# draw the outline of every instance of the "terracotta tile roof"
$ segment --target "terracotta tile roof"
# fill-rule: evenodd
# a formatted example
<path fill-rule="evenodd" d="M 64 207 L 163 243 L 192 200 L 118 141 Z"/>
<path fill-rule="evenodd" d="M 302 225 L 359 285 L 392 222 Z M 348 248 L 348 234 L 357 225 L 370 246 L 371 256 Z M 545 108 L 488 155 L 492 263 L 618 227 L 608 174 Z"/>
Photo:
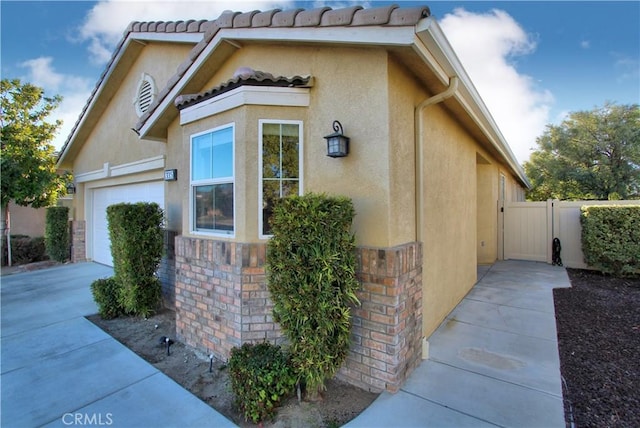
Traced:
<path fill-rule="evenodd" d="M 224 12 L 215 20 L 205 20 L 132 22 L 125 31 L 110 60 L 98 81 L 61 151 L 64 154 L 101 86 L 114 66 L 119 55 L 130 33 L 203 33 L 203 39 L 194 46 L 188 57 L 178 68 L 177 72 L 160 92 L 149 109 L 139 120 L 134 129 L 139 131 L 161 102 L 169 93 L 220 29 L 228 28 L 255 28 L 270 27 L 275 28 L 290 27 L 375 26 L 413 26 L 420 20 L 431 15 L 428 6 L 402 8 L 397 5 L 389 5 L 381 7 L 366 9 L 360 6 L 355 6 L 333 10 L 330 6 L 309 10 L 299 9 L 285 10 L 253 11 L 244 13 L 228 11 Z"/>
<path fill-rule="evenodd" d="M 406 8 L 400 8 L 397 4 L 382 7 L 369 9 L 364 9 L 360 6 L 356 6 L 334 10 L 329 7 L 324 7 L 310 10 L 298 9 L 284 11 L 276 9 L 264 12 L 254 11 L 244 13 L 228 11 L 224 12 L 214 21 L 209 22 L 202 41 L 193 48 L 189 56 L 178 68 L 177 72 L 160 92 L 145 114 L 140 119 L 135 126 L 136 131 L 140 130 L 152 114 L 190 67 L 198 56 L 221 29 L 228 28 L 295 27 L 365 26 L 413 26 L 420 20 L 431 15 L 427 6 Z M 133 23 L 133 29 L 138 24 L 142 27 L 142 23 Z"/>
<path fill-rule="evenodd" d="M 211 89 L 201 93 L 195 94 L 179 95 L 174 102 L 175 106 L 180 110 L 225 93 L 242 86 L 261 86 L 294 87 L 308 87 L 313 86 L 313 79 L 311 76 L 275 77 L 270 73 L 248 69 L 239 69 L 233 78 Z"/>

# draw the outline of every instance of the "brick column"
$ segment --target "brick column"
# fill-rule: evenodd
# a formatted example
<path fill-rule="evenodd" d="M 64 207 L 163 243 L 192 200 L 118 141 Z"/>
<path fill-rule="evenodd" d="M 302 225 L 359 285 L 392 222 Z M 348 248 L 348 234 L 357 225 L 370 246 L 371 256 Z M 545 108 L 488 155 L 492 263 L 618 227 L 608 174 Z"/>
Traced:
<path fill-rule="evenodd" d="M 420 243 L 409 243 L 401 246 L 383 249 L 367 248 L 358 247 L 358 277 L 363 285 L 358 295 L 362 306 L 354 308 L 352 344 L 346 363 L 339 373 L 339 377 L 353 384 L 369 390 L 396 392 L 412 370 L 420 364 L 422 349 L 421 343 L 422 333 L 422 248 Z"/>
<path fill-rule="evenodd" d="M 82 220 L 73 220 L 71 223 L 71 236 L 72 240 L 71 245 L 72 245 L 71 254 L 71 260 L 73 263 L 86 261 L 86 221 Z"/>

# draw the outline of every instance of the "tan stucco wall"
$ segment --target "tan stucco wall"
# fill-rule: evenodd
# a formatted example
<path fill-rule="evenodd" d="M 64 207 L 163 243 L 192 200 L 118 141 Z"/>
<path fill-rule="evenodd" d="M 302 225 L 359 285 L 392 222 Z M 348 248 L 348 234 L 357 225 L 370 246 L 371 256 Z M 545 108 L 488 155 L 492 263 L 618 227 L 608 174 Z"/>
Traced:
<path fill-rule="evenodd" d="M 46 208 L 33 208 L 29 206 L 26 207 L 18 205 L 13 202 L 9 202 L 8 208 L 10 215 L 10 231 L 11 235 L 26 235 L 32 237 L 39 237 L 44 236 L 45 231 L 46 213 Z M 4 210 L 2 214 L 4 215 Z"/>
<path fill-rule="evenodd" d="M 85 142 L 77 141 L 73 144 L 84 144 L 73 162 L 73 171 L 76 176 L 89 172 L 102 170 L 107 161 L 111 167 L 165 155 L 167 144 L 163 142 L 142 140 L 131 130 L 138 120 L 134 105 L 134 99 L 141 76 L 145 72 L 154 78 L 157 93 L 161 90 L 190 50 L 190 45 L 161 43 L 149 43 L 141 53 L 112 98 L 98 122 Z M 77 184 L 73 210 L 75 219 L 85 220 L 86 203 L 85 198 L 85 190 L 96 187 L 116 185 L 161 178 L 163 171 L 157 171 L 151 175 L 147 172 L 137 176 L 123 176 Z M 102 94 L 100 101 L 106 96 Z"/>
<path fill-rule="evenodd" d="M 388 61 L 389 123 L 390 130 L 389 155 L 390 180 L 389 193 L 390 202 L 388 206 L 390 223 L 389 227 L 390 239 L 390 245 L 399 245 L 416 240 L 416 216 L 415 147 L 414 106 L 427 96 L 423 89 L 418 86 L 408 70 L 401 65 L 391 56 Z"/>
<path fill-rule="evenodd" d="M 131 129 L 138 120 L 133 101 L 135 97 L 138 84 L 143 73 L 151 75 L 155 80 L 157 92 L 165 86 L 167 80 L 174 74 L 177 67 L 189 52 L 189 46 L 161 43 L 150 43 L 142 52 L 119 87 L 118 91 L 113 96 L 107 108 L 74 162 L 74 173 L 77 174 L 102 169 L 104 163 L 108 162 L 112 165 L 118 165 L 163 154 L 165 153 L 165 143 L 161 142 L 141 140 Z"/>
<path fill-rule="evenodd" d="M 315 78 L 315 86 L 310 89 L 310 107 L 295 107 L 244 106 L 184 126 L 181 148 L 170 147 L 167 154 L 167 164 L 179 165 L 186 173 L 181 175 L 180 189 L 188 188 L 189 138 L 191 134 L 230 122 L 236 122 L 236 239 L 245 242 L 258 241 L 257 194 L 258 119 L 304 120 L 304 192 L 324 192 L 349 196 L 353 199 L 356 211 L 354 229 L 358 245 L 386 247 L 397 241 L 389 229 L 389 147 L 388 94 L 385 84 L 387 77 L 387 53 L 380 49 L 289 47 L 246 46 L 235 53 L 201 90 L 207 90 L 230 79 L 237 68 L 246 66 L 278 76 L 311 75 Z M 333 132 L 332 120 L 339 120 L 343 124 L 345 135 L 351 138 L 351 151 L 348 157 L 340 159 L 326 157 L 326 140 L 322 137 Z M 188 190 L 183 195 L 183 214 L 188 215 Z M 188 234 L 189 218 L 182 218 L 183 233 Z"/>
<path fill-rule="evenodd" d="M 424 229 L 422 234 L 424 243 L 423 294 L 424 315 L 423 320 L 423 335 L 428 336 L 464 296 L 476 281 L 477 271 L 476 264 L 477 260 L 476 247 L 477 234 L 476 197 L 476 144 L 447 113 L 440 104 L 425 108 L 423 115 L 425 155 L 424 160 Z"/>

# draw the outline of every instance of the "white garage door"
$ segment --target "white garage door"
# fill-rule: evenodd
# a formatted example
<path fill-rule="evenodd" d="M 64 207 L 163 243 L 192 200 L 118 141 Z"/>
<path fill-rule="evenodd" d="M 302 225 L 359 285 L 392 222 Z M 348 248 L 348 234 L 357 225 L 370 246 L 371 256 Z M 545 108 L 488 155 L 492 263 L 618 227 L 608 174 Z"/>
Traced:
<path fill-rule="evenodd" d="M 164 181 L 158 181 L 156 182 L 151 182 L 127 185 L 99 188 L 93 190 L 93 198 L 91 218 L 92 242 L 93 260 L 106 265 L 113 266 L 111 253 L 106 210 L 108 206 L 118 203 L 127 202 L 131 203 L 136 202 L 155 202 L 159 204 L 161 208 L 164 208 Z"/>

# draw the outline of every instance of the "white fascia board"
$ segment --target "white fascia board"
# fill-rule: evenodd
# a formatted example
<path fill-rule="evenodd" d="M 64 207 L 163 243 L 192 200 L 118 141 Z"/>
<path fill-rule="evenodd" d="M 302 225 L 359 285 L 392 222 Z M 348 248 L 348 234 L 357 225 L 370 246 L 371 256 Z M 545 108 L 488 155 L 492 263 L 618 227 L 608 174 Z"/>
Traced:
<path fill-rule="evenodd" d="M 223 94 L 189 107 L 183 109 L 180 113 L 180 124 L 182 125 L 190 123 L 206 117 L 212 116 L 231 109 L 245 105 L 285 106 L 302 107 L 308 107 L 310 103 L 309 88 L 272 87 L 252 86 L 241 86 Z"/>
<path fill-rule="evenodd" d="M 195 44 L 201 41 L 204 33 L 166 33 L 144 32 L 133 32 L 128 36 L 134 40 L 143 41 L 154 41 L 173 42 Z"/>
<path fill-rule="evenodd" d="M 152 126 L 167 108 L 172 108 L 173 100 L 181 93 L 182 89 L 195 73 L 218 46 L 227 40 L 231 43 L 246 41 L 263 41 L 301 43 L 352 44 L 394 46 L 411 46 L 415 39 L 415 28 L 411 26 L 395 27 L 293 27 L 275 28 L 271 27 L 257 28 L 230 28 L 220 29 L 184 75 L 176 84 L 139 131 L 140 138 L 144 139 Z"/>
<path fill-rule="evenodd" d="M 455 97 L 488 138 L 492 144 L 504 158 L 512 169 L 526 186 L 530 187 L 530 183 L 489 111 L 458 58 L 435 18 L 430 17 L 419 22 L 416 27 L 416 33 L 419 40 L 423 43 L 430 55 L 422 55 L 426 59 L 434 59 L 448 76 L 458 76 L 461 83 L 460 88 Z M 448 84 L 448 80 L 442 83 Z"/>
<path fill-rule="evenodd" d="M 411 26 L 385 27 L 367 26 L 357 27 L 345 26 L 337 26 L 335 27 L 287 27 L 275 28 L 271 27 L 251 28 L 234 28 L 222 29 L 217 36 L 236 41 L 261 41 L 330 44 L 357 44 L 379 46 L 409 46 L 414 42 L 415 28 Z"/>

